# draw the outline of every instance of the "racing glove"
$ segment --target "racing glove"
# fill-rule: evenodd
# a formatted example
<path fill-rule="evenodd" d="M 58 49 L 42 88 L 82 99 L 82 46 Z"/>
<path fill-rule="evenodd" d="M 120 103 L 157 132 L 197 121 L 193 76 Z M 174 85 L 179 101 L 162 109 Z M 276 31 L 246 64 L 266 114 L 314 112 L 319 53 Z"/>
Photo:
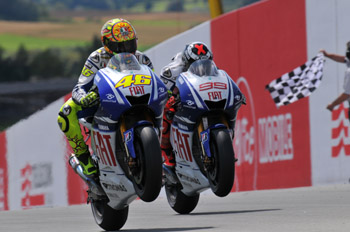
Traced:
<path fill-rule="evenodd" d="M 80 105 L 84 107 L 90 107 L 95 105 L 99 103 L 99 97 L 98 93 L 97 93 L 93 91 L 90 92 L 85 96 L 80 99 Z"/>

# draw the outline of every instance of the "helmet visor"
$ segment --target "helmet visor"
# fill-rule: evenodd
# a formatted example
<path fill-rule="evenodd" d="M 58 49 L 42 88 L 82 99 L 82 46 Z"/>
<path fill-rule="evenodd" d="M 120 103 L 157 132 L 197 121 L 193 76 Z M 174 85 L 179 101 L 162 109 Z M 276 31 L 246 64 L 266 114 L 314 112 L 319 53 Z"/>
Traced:
<path fill-rule="evenodd" d="M 189 72 L 201 77 L 204 76 L 215 76 L 219 73 L 215 64 L 212 60 L 205 59 L 207 60 L 198 60 L 192 63 L 189 68 Z"/>
<path fill-rule="evenodd" d="M 131 39 L 133 40 L 130 40 L 122 42 L 109 42 L 107 46 L 112 52 L 117 53 L 121 53 L 125 52 L 130 53 L 135 53 L 137 48 L 137 44 L 136 39 Z"/>

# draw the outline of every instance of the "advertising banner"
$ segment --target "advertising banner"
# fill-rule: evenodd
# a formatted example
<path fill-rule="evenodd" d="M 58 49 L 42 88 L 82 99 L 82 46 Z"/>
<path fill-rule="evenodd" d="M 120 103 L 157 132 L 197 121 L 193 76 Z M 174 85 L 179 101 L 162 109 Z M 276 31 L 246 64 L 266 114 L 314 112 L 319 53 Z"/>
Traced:
<path fill-rule="evenodd" d="M 212 21 L 211 28 L 211 37 L 214 59 L 219 68 L 224 69 L 235 81 L 247 99 L 247 105 L 243 105 L 238 113 L 234 144 L 237 161 L 236 177 L 234 189 L 239 191 L 259 189 L 282 188 L 311 185 L 310 141 L 309 120 L 309 105 L 307 99 L 302 99 L 290 105 L 277 108 L 265 86 L 273 80 L 285 73 L 291 71 L 307 61 L 306 45 L 305 10 L 304 0 L 288 0 L 283 2 L 272 0 L 262 2 L 236 11 Z"/>

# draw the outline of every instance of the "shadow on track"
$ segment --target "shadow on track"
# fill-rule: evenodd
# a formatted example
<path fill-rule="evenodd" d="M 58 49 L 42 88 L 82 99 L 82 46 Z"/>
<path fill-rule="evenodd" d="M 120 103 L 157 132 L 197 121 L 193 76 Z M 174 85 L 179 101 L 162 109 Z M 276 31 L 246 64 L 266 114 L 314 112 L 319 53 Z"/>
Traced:
<path fill-rule="evenodd" d="M 212 229 L 215 227 L 185 227 L 181 228 L 161 228 L 143 229 L 126 229 L 121 231 L 135 232 L 138 231 L 149 232 L 147 231 L 164 232 L 169 232 L 184 231 L 205 230 Z"/>
<path fill-rule="evenodd" d="M 192 213 L 188 214 L 190 215 L 197 216 L 206 215 L 210 215 L 227 214 L 234 214 L 251 213 L 260 212 L 273 211 L 277 211 L 282 209 L 257 209 L 255 210 L 245 210 L 229 211 L 210 212 L 206 212 Z"/>

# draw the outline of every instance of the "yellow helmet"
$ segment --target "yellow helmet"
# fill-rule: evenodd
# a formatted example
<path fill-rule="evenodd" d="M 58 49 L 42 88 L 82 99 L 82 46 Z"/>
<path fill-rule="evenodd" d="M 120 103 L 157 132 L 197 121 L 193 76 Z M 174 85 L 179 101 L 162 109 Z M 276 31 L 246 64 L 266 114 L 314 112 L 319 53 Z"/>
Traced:
<path fill-rule="evenodd" d="M 117 19 L 112 19 L 106 22 L 103 26 L 101 30 L 101 41 L 107 52 L 112 53 L 110 54 L 116 53 L 120 53 L 125 52 L 134 53 L 137 49 L 137 40 L 136 31 L 131 23 L 124 19 L 120 18 L 115 18 Z"/>

